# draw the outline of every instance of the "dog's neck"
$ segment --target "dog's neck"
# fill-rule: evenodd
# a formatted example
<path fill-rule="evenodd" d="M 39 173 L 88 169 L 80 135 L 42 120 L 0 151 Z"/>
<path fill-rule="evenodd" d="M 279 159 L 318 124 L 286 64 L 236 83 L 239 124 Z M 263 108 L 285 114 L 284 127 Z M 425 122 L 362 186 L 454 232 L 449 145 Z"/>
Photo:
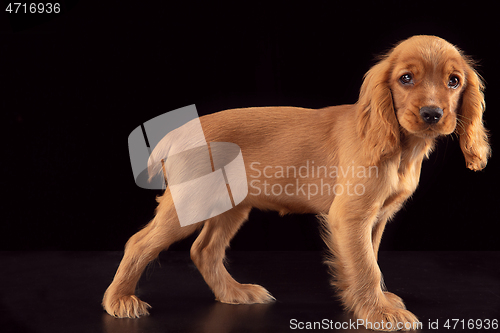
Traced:
<path fill-rule="evenodd" d="M 431 137 L 425 138 L 414 135 L 410 133 L 405 133 L 405 131 L 401 132 L 400 142 L 401 149 L 400 158 L 400 166 L 404 166 L 406 164 L 410 164 L 417 163 L 421 164 L 423 160 L 429 157 L 432 152 L 434 148 L 436 139 Z"/>

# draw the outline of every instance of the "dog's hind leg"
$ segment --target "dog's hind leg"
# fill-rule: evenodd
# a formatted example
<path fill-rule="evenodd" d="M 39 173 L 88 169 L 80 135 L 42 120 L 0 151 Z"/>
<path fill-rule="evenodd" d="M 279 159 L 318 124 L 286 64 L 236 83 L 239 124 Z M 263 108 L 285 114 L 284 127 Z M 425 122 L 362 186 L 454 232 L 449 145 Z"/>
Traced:
<path fill-rule="evenodd" d="M 124 256 L 120 264 L 112 283 L 108 288 L 104 296 L 102 303 L 105 310 L 111 315 L 120 318 L 134 318 L 148 314 L 149 304 L 142 301 L 134 295 L 137 283 L 148 263 L 155 259 L 161 251 L 166 249 L 172 244 L 189 236 L 201 227 L 202 223 L 195 224 L 181 227 L 177 217 L 171 196 L 168 188 L 162 197 L 158 198 L 159 204 L 157 209 L 155 218 L 143 229 L 132 236 L 126 244 Z"/>
<path fill-rule="evenodd" d="M 222 214 L 212 218 L 206 221 L 203 229 L 191 248 L 191 258 L 207 283 L 212 290 L 217 300 L 223 303 L 236 304 L 268 303 L 274 300 L 268 291 L 259 285 L 249 284 L 241 284 L 234 280 L 225 268 L 224 263 L 225 251 L 228 246 L 230 241 L 248 217 L 251 207 L 238 206 Z"/>

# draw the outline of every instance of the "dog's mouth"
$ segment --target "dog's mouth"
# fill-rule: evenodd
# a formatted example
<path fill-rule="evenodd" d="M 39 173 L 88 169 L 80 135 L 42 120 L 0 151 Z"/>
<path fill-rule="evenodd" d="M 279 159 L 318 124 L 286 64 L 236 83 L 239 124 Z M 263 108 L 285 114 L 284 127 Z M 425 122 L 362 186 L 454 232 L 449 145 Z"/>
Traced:
<path fill-rule="evenodd" d="M 444 117 L 438 122 L 431 124 L 425 123 L 421 118 L 419 114 L 415 112 L 408 112 L 399 119 L 400 125 L 410 133 L 418 137 L 426 139 L 433 139 L 437 137 L 447 135 L 453 132 L 455 129 L 456 124 L 448 118 Z"/>
<path fill-rule="evenodd" d="M 425 130 L 421 131 L 412 133 L 414 135 L 421 138 L 428 139 L 433 139 L 441 135 L 443 135 L 442 134 L 438 132 L 431 129 L 427 129 L 429 130 Z"/>
<path fill-rule="evenodd" d="M 434 138 L 438 136 L 443 134 L 439 129 L 440 126 L 436 125 L 426 125 L 423 130 L 422 130 L 417 133 L 416 134 L 425 138 Z"/>
<path fill-rule="evenodd" d="M 408 132 L 415 136 L 427 139 L 432 139 L 444 134 L 440 129 L 442 127 L 437 124 L 409 123 L 411 124 L 401 124 Z"/>
<path fill-rule="evenodd" d="M 423 128 L 419 130 L 412 133 L 413 134 L 419 137 L 428 139 L 432 139 L 441 136 L 443 136 L 451 134 L 454 130 L 454 128 L 450 129 L 446 124 L 437 123 L 439 124 L 426 125 L 422 125 Z"/>

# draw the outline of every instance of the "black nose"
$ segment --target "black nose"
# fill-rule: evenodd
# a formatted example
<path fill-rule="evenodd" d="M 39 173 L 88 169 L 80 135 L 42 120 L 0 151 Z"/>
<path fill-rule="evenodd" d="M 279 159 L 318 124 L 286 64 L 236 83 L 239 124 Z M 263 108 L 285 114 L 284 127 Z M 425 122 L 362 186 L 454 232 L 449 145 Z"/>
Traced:
<path fill-rule="evenodd" d="M 432 106 L 425 106 L 420 109 L 420 113 L 421 117 L 424 121 L 425 122 L 429 124 L 434 124 L 438 122 L 441 118 L 443 114 L 443 110 L 441 108 Z"/>

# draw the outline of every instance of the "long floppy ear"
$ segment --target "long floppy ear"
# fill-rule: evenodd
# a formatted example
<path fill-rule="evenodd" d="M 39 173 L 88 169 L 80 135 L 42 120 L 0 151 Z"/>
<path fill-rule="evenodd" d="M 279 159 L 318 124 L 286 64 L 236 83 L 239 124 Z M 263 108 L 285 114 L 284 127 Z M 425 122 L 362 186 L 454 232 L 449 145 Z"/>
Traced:
<path fill-rule="evenodd" d="M 399 125 L 395 113 L 391 91 L 389 87 L 389 82 L 391 66 L 389 58 L 385 58 L 375 65 L 365 74 L 364 81 L 361 87 L 359 99 L 357 103 L 357 126 L 356 130 L 362 142 L 362 148 L 364 156 L 366 156 L 370 165 L 376 164 L 385 157 L 391 155 L 399 145 L 400 140 Z"/>
<path fill-rule="evenodd" d="M 466 85 L 463 93 L 461 108 L 458 113 L 458 125 L 456 131 L 460 138 L 460 145 L 465 158 L 467 167 L 472 170 L 477 171 L 482 169 L 486 166 L 487 161 L 491 154 L 491 150 L 488 141 L 488 135 L 487 131 L 483 125 L 483 113 L 485 109 L 485 104 L 483 91 L 484 85 L 480 77 L 473 68 L 471 62 L 467 60 L 468 66 L 466 77 Z"/>

